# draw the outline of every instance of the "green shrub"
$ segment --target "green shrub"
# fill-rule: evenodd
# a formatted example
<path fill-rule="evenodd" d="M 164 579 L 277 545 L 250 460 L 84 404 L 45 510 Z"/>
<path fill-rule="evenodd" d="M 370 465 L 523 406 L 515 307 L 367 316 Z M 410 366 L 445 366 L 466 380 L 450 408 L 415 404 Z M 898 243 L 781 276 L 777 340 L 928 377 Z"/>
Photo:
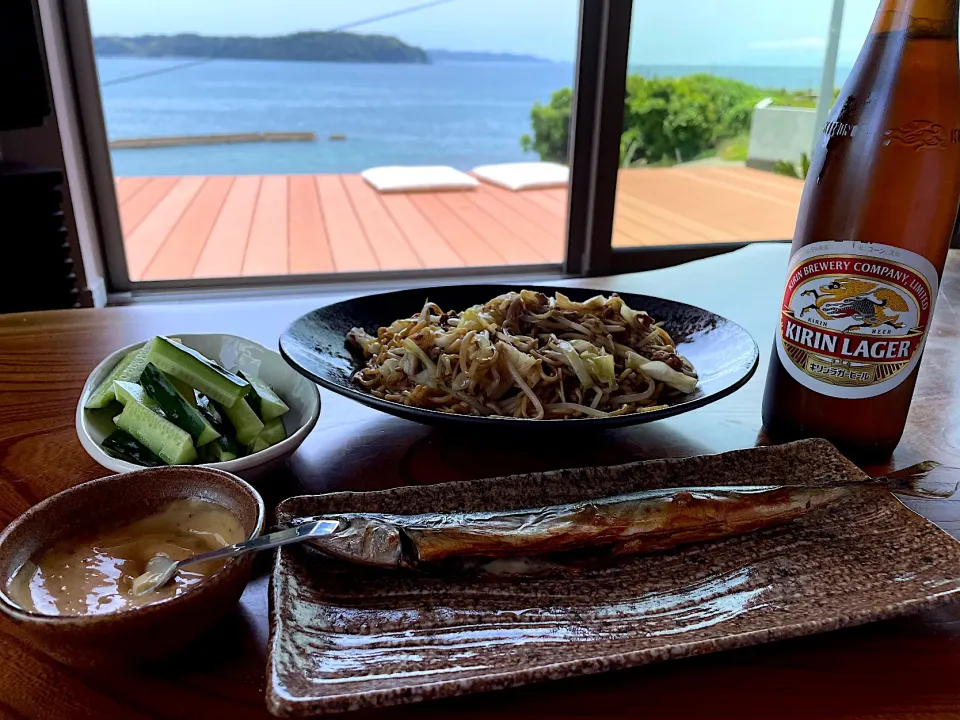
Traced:
<path fill-rule="evenodd" d="M 533 137 L 525 134 L 521 138 L 521 145 L 524 151 L 536 151 L 542 160 L 567 163 L 569 151 L 569 134 L 572 100 L 572 90 L 567 87 L 553 93 L 549 104 L 545 105 L 536 102 L 531 112 Z"/>
<path fill-rule="evenodd" d="M 754 106 L 765 97 L 772 97 L 775 103 L 787 104 L 798 99 L 801 94 L 766 90 L 738 81 L 705 74 L 698 74 L 677 78 L 646 78 L 633 74 L 627 80 L 623 131 L 620 146 L 620 167 L 629 167 L 653 163 L 668 164 L 714 153 L 724 141 L 749 134 Z M 532 134 L 521 137 L 521 145 L 525 151 L 536 151 L 543 160 L 568 163 L 572 90 L 566 88 L 554 93 L 548 105 L 536 103 L 531 112 Z"/>
<path fill-rule="evenodd" d="M 791 177 L 805 180 L 809 172 L 810 162 L 808 155 L 802 152 L 800 163 L 796 164 L 789 161 L 777 161 L 773 167 L 773 172 Z"/>

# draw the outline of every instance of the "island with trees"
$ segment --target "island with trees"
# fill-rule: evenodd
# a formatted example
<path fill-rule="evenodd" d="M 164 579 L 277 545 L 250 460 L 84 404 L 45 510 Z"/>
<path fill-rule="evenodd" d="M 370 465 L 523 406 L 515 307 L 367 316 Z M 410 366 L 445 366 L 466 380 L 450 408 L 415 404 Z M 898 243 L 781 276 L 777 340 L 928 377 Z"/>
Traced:
<path fill-rule="evenodd" d="M 312 31 L 280 36 L 259 37 L 245 36 L 205 36 L 196 34 L 146 35 L 133 37 L 103 36 L 94 38 L 94 50 L 98 57 L 134 57 L 149 58 L 172 57 L 182 58 L 371 63 L 404 63 L 425 64 L 431 62 L 425 50 L 405 43 L 392 36 L 358 34 L 334 31 L 330 32 Z"/>

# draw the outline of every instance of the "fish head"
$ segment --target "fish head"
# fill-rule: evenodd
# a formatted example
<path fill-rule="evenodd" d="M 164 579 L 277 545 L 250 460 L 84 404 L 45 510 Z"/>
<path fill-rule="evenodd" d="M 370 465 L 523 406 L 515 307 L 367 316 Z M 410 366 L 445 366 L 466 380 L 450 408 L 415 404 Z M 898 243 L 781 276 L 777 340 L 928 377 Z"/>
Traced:
<path fill-rule="evenodd" d="M 397 526 L 377 517 L 353 514 L 323 516 L 327 519 L 340 522 L 340 527 L 331 535 L 313 538 L 307 541 L 311 545 L 325 554 L 340 559 L 355 563 L 378 567 L 391 568 L 401 567 L 404 563 L 404 555 L 402 543 L 401 532 Z"/>

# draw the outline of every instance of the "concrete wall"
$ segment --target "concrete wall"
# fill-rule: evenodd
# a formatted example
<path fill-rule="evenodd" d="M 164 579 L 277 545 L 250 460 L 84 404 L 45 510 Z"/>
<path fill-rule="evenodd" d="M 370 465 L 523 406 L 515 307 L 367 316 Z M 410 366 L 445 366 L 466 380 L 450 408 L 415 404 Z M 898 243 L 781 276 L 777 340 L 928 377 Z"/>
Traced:
<path fill-rule="evenodd" d="M 815 135 L 816 111 L 813 109 L 769 106 L 769 101 L 763 101 L 754 109 L 749 141 L 747 166 L 770 171 L 776 162 L 784 160 L 799 163 L 803 153 L 810 155 Z"/>

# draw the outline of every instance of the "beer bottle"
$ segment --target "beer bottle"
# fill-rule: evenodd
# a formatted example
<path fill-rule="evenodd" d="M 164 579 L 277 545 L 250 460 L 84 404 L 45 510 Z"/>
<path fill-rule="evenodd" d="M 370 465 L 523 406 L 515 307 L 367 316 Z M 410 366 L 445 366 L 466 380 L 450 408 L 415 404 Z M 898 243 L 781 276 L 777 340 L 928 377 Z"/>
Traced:
<path fill-rule="evenodd" d="M 772 441 L 807 437 L 825 437 L 852 456 L 864 460 L 886 458 L 900 442 L 960 200 L 960 60 L 958 56 L 958 0 L 882 0 L 863 49 L 821 132 L 804 187 L 763 403 L 763 422 Z"/>

